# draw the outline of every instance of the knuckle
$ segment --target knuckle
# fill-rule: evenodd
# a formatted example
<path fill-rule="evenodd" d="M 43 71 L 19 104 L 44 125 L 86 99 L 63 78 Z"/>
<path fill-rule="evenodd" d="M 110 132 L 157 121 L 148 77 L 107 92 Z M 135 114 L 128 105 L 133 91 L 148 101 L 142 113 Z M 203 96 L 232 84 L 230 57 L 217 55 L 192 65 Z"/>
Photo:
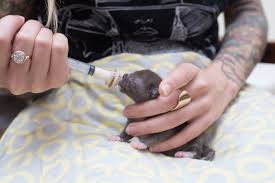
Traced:
<path fill-rule="evenodd" d="M 31 19 L 32 20 L 28 20 L 26 23 L 26 24 L 30 24 L 36 26 L 42 26 L 42 25 L 39 21 Z"/>
<path fill-rule="evenodd" d="M 10 20 L 15 19 L 19 16 L 15 15 L 7 15 L 5 16 L 1 19 L 0 20 L 7 20 L 5 19 Z"/>
<path fill-rule="evenodd" d="M 208 110 L 210 107 L 212 102 L 211 98 L 207 98 L 203 100 L 201 104 L 201 108 L 204 110 Z"/>
<path fill-rule="evenodd" d="M 60 33 L 55 33 L 54 36 L 58 39 L 63 40 L 61 41 L 67 42 L 68 40 L 66 36 L 64 34 Z"/>
<path fill-rule="evenodd" d="M 40 48 L 45 49 L 51 47 L 51 41 L 43 38 L 42 36 L 38 37 L 37 37 L 35 41 L 35 45 Z"/>
<path fill-rule="evenodd" d="M 198 90 L 205 91 L 207 91 L 209 88 L 209 82 L 208 84 L 207 80 L 203 79 L 200 79 L 197 81 L 198 83 L 197 87 L 198 85 Z"/>
<path fill-rule="evenodd" d="M 59 53 L 63 53 L 61 54 L 66 53 L 68 52 L 68 46 L 62 42 L 55 41 L 55 43 L 54 41 L 52 48 L 53 46 L 53 51 Z"/>
<path fill-rule="evenodd" d="M 43 27 L 40 32 L 41 34 L 41 32 L 45 34 L 48 34 L 52 36 L 53 34 L 52 30 L 51 30 L 48 28 Z"/>
<path fill-rule="evenodd" d="M 6 19 L 15 18 L 17 16 L 13 15 L 7 15 L 5 16 L 1 19 Z"/>
<path fill-rule="evenodd" d="M 23 43 L 30 44 L 32 41 L 32 37 L 28 34 L 18 33 L 17 36 L 16 34 L 15 43 L 19 44 L 17 43 Z"/>
<path fill-rule="evenodd" d="M 56 33 L 52 36 L 54 36 L 54 40 L 56 41 L 54 41 L 57 46 L 67 47 L 68 44 L 68 40 L 66 36 L 60 33 Z"/>

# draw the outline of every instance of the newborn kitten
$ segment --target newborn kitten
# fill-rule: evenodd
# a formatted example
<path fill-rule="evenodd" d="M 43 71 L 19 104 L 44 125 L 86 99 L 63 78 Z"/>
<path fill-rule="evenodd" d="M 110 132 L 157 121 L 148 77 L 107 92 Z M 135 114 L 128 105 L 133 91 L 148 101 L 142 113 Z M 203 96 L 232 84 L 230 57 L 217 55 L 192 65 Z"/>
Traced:
<path fill-rule="evenodd" d="M 121 92 L 127 95 L 137 103 L 139 103 L 154 99 L 156 99 L 159 95 L 159 85 L 162 80 L 157 74 L 149 70 L 141 70 L 143 71 L 138 71 L 131 74 L 125 74 L 119 84 L 121 88 Z M 203 134 L 190 142 L 178 148 L 163 152 L 163 154 L 170 156 L 181 158 L 186 157 L 190 158 L 208 160 L 210 161 L 214 159 L 215 155 L 215 151 L 210 148 L 208 144 L 209 141 L 206 135 Z M 146 135 L 138 137 L 140 142 L 131 142 L 131 145 L 135 148 L 140 150 L 144 150 L 153 145 L 168 139 L 178 133 L 181 129 L 185 127 L 189 123 L 184 123 L 176 128 L 162 132 L 154 134 Z M 127 123 L 120 136 L 116 138 L 116 140 L 125 142 L 129 142 L 133 137 L 127 134 L 125 130 L 130 123 L 142 121 L 148 118 L 141 119 L 128 119 Z"/>

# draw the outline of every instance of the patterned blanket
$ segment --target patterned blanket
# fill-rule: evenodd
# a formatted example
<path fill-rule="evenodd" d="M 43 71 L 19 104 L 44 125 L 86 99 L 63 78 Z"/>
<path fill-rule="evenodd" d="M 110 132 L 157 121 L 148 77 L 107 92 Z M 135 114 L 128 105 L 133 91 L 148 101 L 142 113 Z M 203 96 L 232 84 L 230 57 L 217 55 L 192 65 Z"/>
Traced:
<path fill-rule="evenodd" d="M 232 183 L 256 182 L 275 183 L 275 97 L 268 93 L 248 86 L 242 90 L 236 100 L 208 132 L 214 138 L 212 144 L 216 152 L 216 159 L 212 162 L 187 159 L 176 159 L 157 154 L 136 151 L 127 144 L 107 141 L 107 137 L 119 133 L 127 119 L 120 114 L 126 105 L 132 103 L 129 98 L 118 92 L 118 89 L 109 89 L 101 82 L 72 71 L 70 80 L 64 87 L 37 101 L 20 113 L 10 126 L 0 141 L 0 183 L 36 183 L 41 182 L 50 183 L 114 182 L 125 183 L 130 181 L 146 183 L 153 182 L 189 182 L 204 183 L 208 182 L 215 183 L 225 182 Z M 105 58 L 95 63 L 98 66 L 108 69 L 116 68 L 122 72 L 131 72 L 145 68 L 150 69 L 158 73 L 163 77 L 178 64 L 184 62 L 193 62 L 203 68 L 211 62 L 206 58 L 193 53 L 171 54 L 146 56 L 129 54 L 124 54 Z"/>

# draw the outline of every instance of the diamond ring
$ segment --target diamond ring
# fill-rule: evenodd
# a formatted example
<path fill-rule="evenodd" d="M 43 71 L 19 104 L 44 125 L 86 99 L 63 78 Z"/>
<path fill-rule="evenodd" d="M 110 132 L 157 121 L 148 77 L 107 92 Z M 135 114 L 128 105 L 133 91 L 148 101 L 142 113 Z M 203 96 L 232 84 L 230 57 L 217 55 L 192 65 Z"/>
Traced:
<path fill-rule="evenodd" d="M 12 53 L 11 58 L 15 63 L 21 64 L 25 63 L 29 58 L 30 60 L 30 57 L 26 55 L 27 54 L 21 51 L 14 51 L 16 52 Z"/>

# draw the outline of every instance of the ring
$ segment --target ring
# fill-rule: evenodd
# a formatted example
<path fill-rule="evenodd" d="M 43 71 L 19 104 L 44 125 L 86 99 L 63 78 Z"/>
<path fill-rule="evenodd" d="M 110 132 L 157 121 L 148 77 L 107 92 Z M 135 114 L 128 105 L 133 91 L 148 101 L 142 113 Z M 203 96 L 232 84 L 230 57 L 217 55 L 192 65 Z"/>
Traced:
<path fill-rule="evenodd" d="M 191 98 L 187 92 L 188 91 L 182 91 L 180 95 L 179 96 L 179 100 L 177 106 L 173 109 L 170 111 L 175 111 L 182 108 L 187 105 L 191 102 Z"/>
<path fill-rule="evenodd" d="M 26 55 L 27 54 L 22 51 L 14 51 L 16 52 L 12 53 L 11 58 L 15 63 L 21 64 L 25 63 L 29 58 L 30 60 L 30 57 Z"/>

